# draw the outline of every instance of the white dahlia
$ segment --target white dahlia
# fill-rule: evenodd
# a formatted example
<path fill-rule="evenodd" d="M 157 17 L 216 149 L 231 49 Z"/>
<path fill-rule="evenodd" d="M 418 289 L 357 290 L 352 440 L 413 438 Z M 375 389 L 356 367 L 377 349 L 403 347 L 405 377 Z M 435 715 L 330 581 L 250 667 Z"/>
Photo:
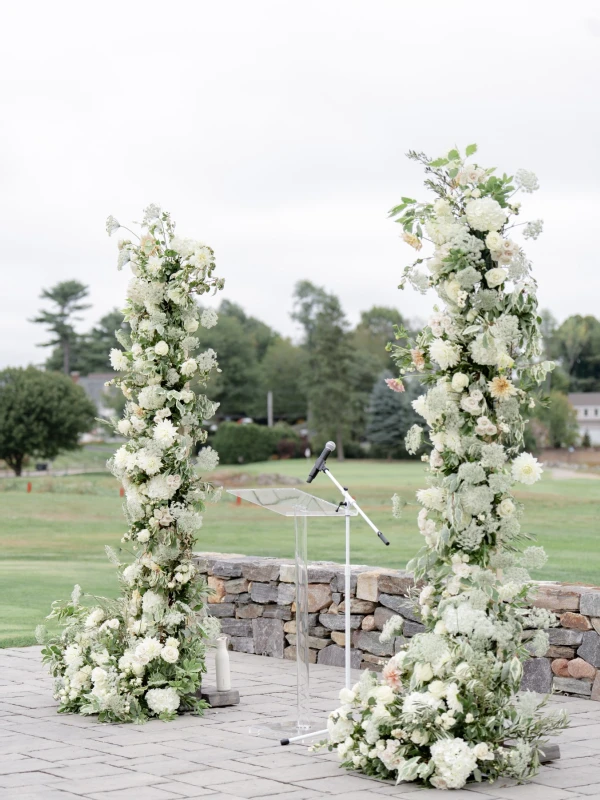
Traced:
<path fill-rule="evenodd" d="M 524 452 L 515 458 L 512 465 L 512 477 L 519 482 L 530 486 L 540 480 L 543 470 L 542 466 L 535 457 L 528 453 Z"/>
<path fill-rule="evenodd" d="M 434 340 L 430 346 L 430 358 L 434 361 L 444 370 L 457 365 L 460 360 L 460 350 L 459 346 L 450 343 L 440 338 Z"/>

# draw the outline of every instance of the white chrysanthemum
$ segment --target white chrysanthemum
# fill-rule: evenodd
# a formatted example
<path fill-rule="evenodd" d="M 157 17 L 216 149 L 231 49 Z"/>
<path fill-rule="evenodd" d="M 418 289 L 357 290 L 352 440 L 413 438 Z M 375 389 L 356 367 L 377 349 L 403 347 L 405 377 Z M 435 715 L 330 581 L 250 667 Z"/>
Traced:
<path fill-rule="evenodd" d="M 543 470 L 542 466 L 535 457 L 528 453 L 524 452 L 515 458 L 512 465 L 512 477 L 519 482 L 530 486 L 540 480 Z"/>
<path fill-rule="evenodd" d="M 161 269 L 162 269 L 163 261 L 160 257 L 156 256 L 150 256 L 147 263 L 147 271 L 153 276 L 157 276 Z"/>
<path fill-rule="evenodd" d="M 197 465 L 202 472 L 214 470 L 218 466 L 219 460 L 219 455 L 212 447 L 208 446 L 202 448 L 199 452 L 197 458 Z"/>
<path fill-rule="evenodd" d="M 153 435 L 154 440 L 159 443 L 162 447 L 167 448 L 171 446 L 177 437 L 177 427 L 168 419 L 164 419 L 155 424 Z"/>
<path fill-rule="evenodd" d="M 154 475 L 159 472 L 162 466 L 162 461 L 157 455 L 144 449 L 142 449 L 135 454 L 135 463 L 148 475 Z"/>
<path fill-rule="evenodd" d="M 180 698 L 177 692 L 173 687 L 162 689 L 151 689 L 146 693 L 145 698 L 148 707 L 157 714 L 166 713 L 173 713 L 179 708 L 180 702 Z"/>
<path fill-rule="evenodd" d="M 539 182 L 537 176 L 531 171 L 520 169 L 515 174 L 515 181 L 518 187 L 527 193 L 531 193 L 539 189 Z"/>
<path fill-rule="evenodd" d="M 126 371 L 129 367 L 129 361 L 127 357 L 124 352 L 116 348 L 112 348 L 110 351 L 110 361 L 111 365 L 115 371 Z"/>
<path fill-rule="evenodd" d="M 138 563 L 134 562 L 134 563 L 127 566 L 123 571 L 122 575 L 123 579 L 128 586 L 133 586 L 138 579 L 141 574 L 142 568 Z"/>
<path fill-rule="evenodd" d="M 434 340 L 430 346 L 430 358 L 434 361 L 444 370 L 457 365 L 460 360 L 460 347 L 438 338 Z"/>
<path fill-rule="evenodd" d="M 163 648 L 163 646 L 157 638 L 151 637 L 146 637 L 138 644 L 135 650 L 135 656 L 138 661 L 143 664 L 147 664 L 161 655 Z"/>
<path fill-rule="evenodd" d="M 85 627 L 91 628 L 97 626 L 104 620 L 105 616 L 104 611 L 100 608 L 96 608 L 89 614 L 85 621 Z"/>
<path fill-rule="evenodd" d="M 418 490 L 416 494 L 418 501 L 427 509 L 441 511 L 445 508 L 447 494 L 446 490 L 441 487 L 428 487 L 430 488 Z"/>

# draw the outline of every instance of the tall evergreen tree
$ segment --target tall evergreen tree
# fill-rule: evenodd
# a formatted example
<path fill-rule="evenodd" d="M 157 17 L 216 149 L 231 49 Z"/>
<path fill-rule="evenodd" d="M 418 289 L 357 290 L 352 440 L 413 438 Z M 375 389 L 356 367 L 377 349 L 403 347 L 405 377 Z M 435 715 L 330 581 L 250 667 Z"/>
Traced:
<path fill-rule="evenodd" d="M 32 322 L 45 325 L 53 335 L 52 339 L 39 345 L 43 347 L 59 347 L 62 357 L 62 371 L 68 375 L 71 370 L 71 350 L 78 337 L 73 322 L 81 318 L 76 316 L 77 312 L 87 309 L 91 305 L 81 302 L 89 293 L 88 287 L 76 280 L 70 280 L 58 283 L 49 289 L 44 289 L 39 297 L 54 303 L 54 308 L 49 311 L 42 309 L 37 317 L 33 318 Z"/>

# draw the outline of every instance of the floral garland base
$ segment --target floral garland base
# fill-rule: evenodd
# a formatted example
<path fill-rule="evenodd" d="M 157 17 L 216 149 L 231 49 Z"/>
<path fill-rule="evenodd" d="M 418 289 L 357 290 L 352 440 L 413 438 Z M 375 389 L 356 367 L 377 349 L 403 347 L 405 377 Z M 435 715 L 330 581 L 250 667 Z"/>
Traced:
<path fill-rule="evenodd" d="M 122 226 L 111 216 L 106 223 L 109 235 L 122 227 L 136 238 L 119 240 L 118 269 L 128 266 L 132 272 L 124 314 L 132 334 L 116 333 L 123 350 L 115 349 L 110 353 L 112 366 L 121 375 L 111 382 L 120 387 L 127 401 L 123 418 L 114 427 L 127 441 L 108 463 L 126 490 L 125 514 L 129 525 L 119 552 L 107 547 L 107 554 L 119 571 L 122 595 L 117 601 L 92 597 L 94 608 L 81 604 L 81 589 L 76 586 L 69 602 L 55 602 L 49 618 L 57 620 L 64 630 L 52 638 L 41 625 L 36 632 L 44 646 L 43 657 L 55 679 L 55 696 L 60 702 L 59 712 L 98 714 L 100 721 L 142 722 L 149 718 L 172 719 L 181 710 L 201 711 L 206 705 L 198 696 L 207 647 L 219 631 L 218 621 L 205 613 L 206 587 L 197 575 L 192 560 L 193 546 L 206 502 L 218 499 L 219 492 L 197 474 L 215 468 L 219 457 L 209 446 L 200 450 L 196 467 L 191 463 L 193 448 L 207 439 L 202 420 L 212 417 L 218 405 L 191 389 L 190 379 L 203 387 L 218 363 L 212 349 L 197 355 L 198 340 L 194 335 L 199 326 L 212 327 L 218 321 L 214 310 L 199 311 L 195 296 L 222 289 L 224 280 L 214 277 L 214 252 L 201 242 L 177 237 L 169 214 L 153 204 L 145 209 L 140 235 Z M 134 558 L 129 564 L 121 562 L 127 554 Z"/>
<path fill-rule="evenodd" d="M 415 374 L 428 390 L 412 404 L 427 424 L 431 452 L 421 457 L 428 463 L 428 487 L 416 492 L 422 508 L 417 521 L 426 545 L 408 566 L 425 586 L 414 600 L 427 630 L 413 637 L 386 665 L 380 678 L 367 670 L 353 690 L 342 689 L 339 708 L 329 717 L 330 748 L 336 748 L 345 767 L 382 779 L 418 782 L 441 789 L 460 789 L 468 780 L 491 781 L 502 776 L 525 780 L 537 772 L 545 737 L 566 726 L 564 714 L 542 714 L 543 699 L 530 692 L 519 694 L 523 660 L 532 655 L 544 655 L 549 645 L 546 630 L 557 622 L 547 610 L 528 607 L 532 585 L 528 570 L 541 568 L 547 558 L 542 548 L 522 545 L 533 538 L 521 530 L 522 508 L 510 492 L 514 481 L 530 486 L 540 478 L 543 468 L 531 454 L 521 452 L 527 411 L 535 405 L 534 391 L 554 364 L 543 361 L 535 283 L 522 248 L 507 236 L 509 221 L 521 212 L 516 191 L 532 192 L 539 186 L 535 174 L 519 169 L 514 178 L 469 162 L 455 149 L 436 161 L 413 151 L 408 156 L 423 165 L 435 200 L 423 204 L 406 197 L 390 213 L 402 225 L 404 241 L 420 253 L 426 241 L 433 251 L 406 268 L 402 281 L 423 292 L 434 286 L 442 304 L 414 342 L 403 328 L 397 330 L 396 339 L 407 344 L 389 346 L 401 374 L 391 388 L 401 392 L 407 377 Z M 424 428 L 415 424 L 406 437 L 407 450 L 414 454 L 422 447 Z M 391 619 L 382 634 L 382 639 L 401 634 L 402 618 Z M 540 220 L 523 225 L 524 238 L 537 238 L 543 226 Z M 467 159 L 477 151 L 475 144 L 466 148 Z"/>

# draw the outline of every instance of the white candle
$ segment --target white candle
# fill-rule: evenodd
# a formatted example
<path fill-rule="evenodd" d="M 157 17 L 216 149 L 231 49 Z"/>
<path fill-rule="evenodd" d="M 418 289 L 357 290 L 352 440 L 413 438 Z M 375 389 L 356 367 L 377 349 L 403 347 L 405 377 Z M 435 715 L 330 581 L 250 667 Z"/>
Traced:
<path fill-rule="evenodd" d="M 217 646 L 215 656 L 216 686 L 218 691 L 228 691 L 231 689 L 230 666 L 229 656 L 227 648 L 227 636 L 221 636 L 217 638 Z"/>

